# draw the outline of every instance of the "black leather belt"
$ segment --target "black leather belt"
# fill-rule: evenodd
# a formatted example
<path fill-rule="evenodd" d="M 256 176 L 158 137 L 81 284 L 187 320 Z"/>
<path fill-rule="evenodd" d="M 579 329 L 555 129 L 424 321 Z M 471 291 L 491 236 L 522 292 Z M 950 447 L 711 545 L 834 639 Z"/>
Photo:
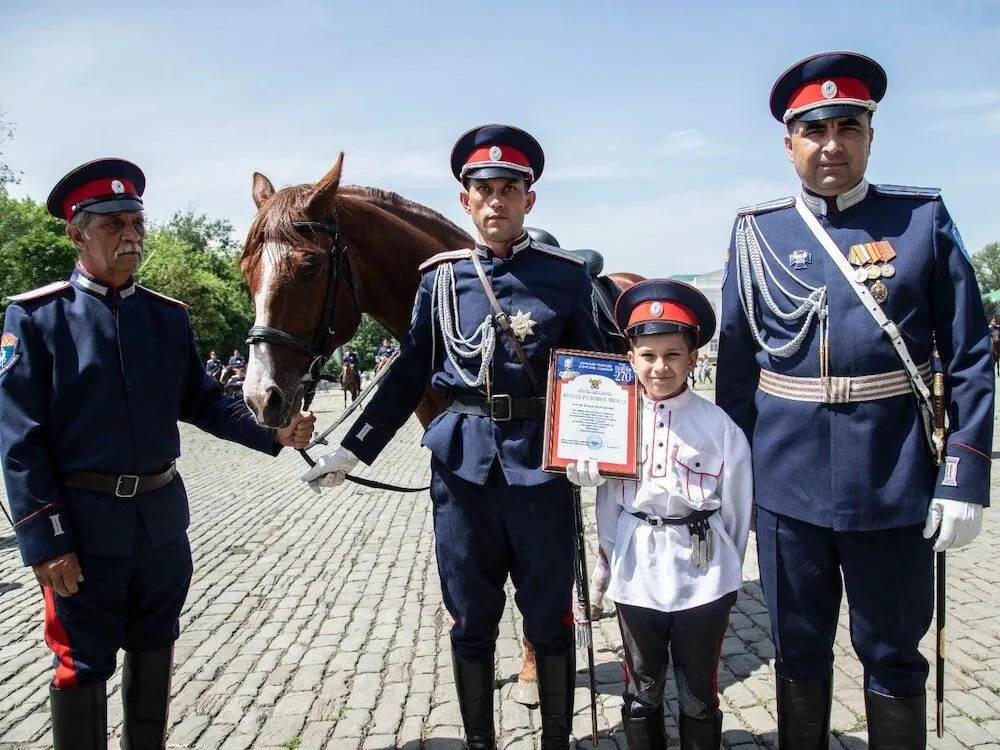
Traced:
<path fill-rule="evenodd" d="M 175 462 L 171 462 L 167 469 L 157 474 L 145 476 L 133 475 L 112 475 L 87 471 L 71 472 L 64 476 L 62 482 L 68 486 L 108 494 L 112 494 L 122 498 L 130 498 L 138 494 L 154 491 L 169 484 L 177 474 Z"/>
<path fill-rule="evenodd" d="M 495 394 L 489 398 L 461 395 L 456 396 L 446 410 L 468 415 L 488 417 L 497 422 L 502 422 L 514 419 L 544 419 L 546 398 L 538 397 L 532 397 L 514 398 L 507 394 Z"/>
<path fill-rule="evenodd" d="M 710 510 L 704 511 L 695 511 L 683 517 L 663 517 L 650 514 L 640 511 L 625 511 L 636 517 L 647 522 L 650 526 L 673 525 L 690 525 L 706 519 L 718 512 L 718 508 Z"/>

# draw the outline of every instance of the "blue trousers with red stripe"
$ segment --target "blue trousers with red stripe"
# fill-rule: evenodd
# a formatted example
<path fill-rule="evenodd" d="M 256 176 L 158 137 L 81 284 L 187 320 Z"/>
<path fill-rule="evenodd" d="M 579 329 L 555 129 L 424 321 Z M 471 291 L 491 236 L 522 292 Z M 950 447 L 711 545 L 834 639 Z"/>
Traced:
<path fill-rule="evenodd" d="M 574 576 L 575 545 L 573 496 L 567 480 L 561 478 L 536 486 L 509 486 L 496 463 L 482 486 L 458 478 L 434 459 L 431 496 L 433 501 L 437 562 L 445 605 L 455 622 L 450 636 L 456 653 L 465 661 L 483 663 L 493 661 L 497 633 L 506 600 L 504 589 L 508 574 L 516 588 L 515 601 L 524 619 L 524 634 L 540 656 L 555 656 L 564 653 L 573 645 L 571 595 Z"/>
<path fill-rule="evenodd" d="M 108 557 L 77 553 L 84 579 L 77 593 L 69 597 L 61 597 L 48 588 L 43 589 L 45 601 L 45 640 L 54 654 L 54 687 L 64 689 L 108 680 L 115 670 L 118 649 L 136 652 L 158 650 L 170 646 L 179 636 L 179 618 L 191 580 L 192 560 L 187 536 L 183 534 L 156 550 L 152 545 L 143 525 L 139 522 L 133 554 L 128 557 Z"/>
<path fill-rule="evenodd" d="M 917 647 L 930 626 L 933 610 L 933 542 L 923 538 L 921 525 L 879 531 L 839 532 L 757 508 L 756 532 L 762 588 L 768 605 L 778 675 L 788 680 L 803 681 L 831 677 L 833 669 L 833 649 L 842 593 L 846 589 L 852 643 L 864 669 L 865 688 L 890 697 L 907 698 L 923 694 L 930 666 Z"/>

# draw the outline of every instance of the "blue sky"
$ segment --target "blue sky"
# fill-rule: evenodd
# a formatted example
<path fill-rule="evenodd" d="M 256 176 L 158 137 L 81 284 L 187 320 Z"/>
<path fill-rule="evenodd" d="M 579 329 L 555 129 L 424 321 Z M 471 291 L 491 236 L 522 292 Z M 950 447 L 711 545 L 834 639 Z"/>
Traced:
<path fill-rule="evenodd" d="M 146 212 L 157 221 L 187 207 L 233 221 L 241 240 L 254 211 L 250 195 L 251 173 L 261 170 L 277 185 L 316 181 L 345 150 L 344 182 L 378 185 L 429 205 L 471 230 L 447 163 L 454 138 L 473 125 L 503 120 L 532 131 L 546 149 L 547 165 L 529 223 L 549 229 L 567 247 L 594 247 L 605 253 L 607 268 L 659 276 L 710 271 L 720 267 L 737 207 L 795 192 L 798 184 L 782 148 L 783 127 L 769 117 L 767 97 L 776 76 L 801 56 L 848 48 L 874 56 L 889 72 L 889 89 L 875 120 L 876 136 L 868 176 L 874 182 L 939 186 L 971 250 L 1000 237 L 1000 0 L 791 2 L 506 2 L 262 2 L 63 2 L 0 0 L 0 108 L 16 127 L 14 141 L 1 147 L 5 161 L 24 175 L 12 192 L 41 200 L 67 169 L 94 157 L 116 155 L 136 161 L 147 173 Z"/>

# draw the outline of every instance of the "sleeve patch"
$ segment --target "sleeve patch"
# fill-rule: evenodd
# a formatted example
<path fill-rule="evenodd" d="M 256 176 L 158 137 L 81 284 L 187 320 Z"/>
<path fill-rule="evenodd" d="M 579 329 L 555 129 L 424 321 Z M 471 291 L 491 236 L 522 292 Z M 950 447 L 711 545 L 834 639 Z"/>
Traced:
<path fill-rule="evenodd" d="M 958 470 L 960 461 L 960 457 L 948 456 L 945 459 L 945 476 L 941 483 L 943 486 L 958 487 Z"/>
<path fill-rule="evenodd" d="M 9 332 L 4 332 L 0 341 L 0 376 L 8 371 L 19 360 L 19 354 L 17 350 L 18 344 L 18 338 Z"/>

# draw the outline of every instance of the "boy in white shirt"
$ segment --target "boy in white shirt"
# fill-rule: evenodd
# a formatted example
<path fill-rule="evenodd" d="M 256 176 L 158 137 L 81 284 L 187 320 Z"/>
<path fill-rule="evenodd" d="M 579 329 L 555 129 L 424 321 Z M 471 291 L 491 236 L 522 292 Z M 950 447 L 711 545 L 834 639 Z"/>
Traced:
<path fill-rule="evenodd" d="M 721 724 L 717 680 L 722 642 L 739 588 L 751 517 L 753 489 L 749 446 L 743 433 L 722 410 L 687 387 L 688 375 L 696 365 L 698 347 L 710 340 L 717 324 L 710 302 L 694 287 L 672 280 L 649 280 L 633 286 L 618 299 L 615 312 L 618 325 L 630 342 L 629 356 L 642 390 L 640 417 L 640 480 L 603 479 L 593 462 L 581 461 L 567 468 L 570 481 L 582 486 L 598 486 L 597 519 L 600 547 L 610 562 L 611 576 L 607 596 L 615 602 L 624 643 L 626 680 L 622 717 L 629 749 L 656 750 L 666 747 L 663 716 L 663 690 L 671 655 L 678 690 L 680 742 L 682 750 L 715 750 L 721 746 Z"/>

